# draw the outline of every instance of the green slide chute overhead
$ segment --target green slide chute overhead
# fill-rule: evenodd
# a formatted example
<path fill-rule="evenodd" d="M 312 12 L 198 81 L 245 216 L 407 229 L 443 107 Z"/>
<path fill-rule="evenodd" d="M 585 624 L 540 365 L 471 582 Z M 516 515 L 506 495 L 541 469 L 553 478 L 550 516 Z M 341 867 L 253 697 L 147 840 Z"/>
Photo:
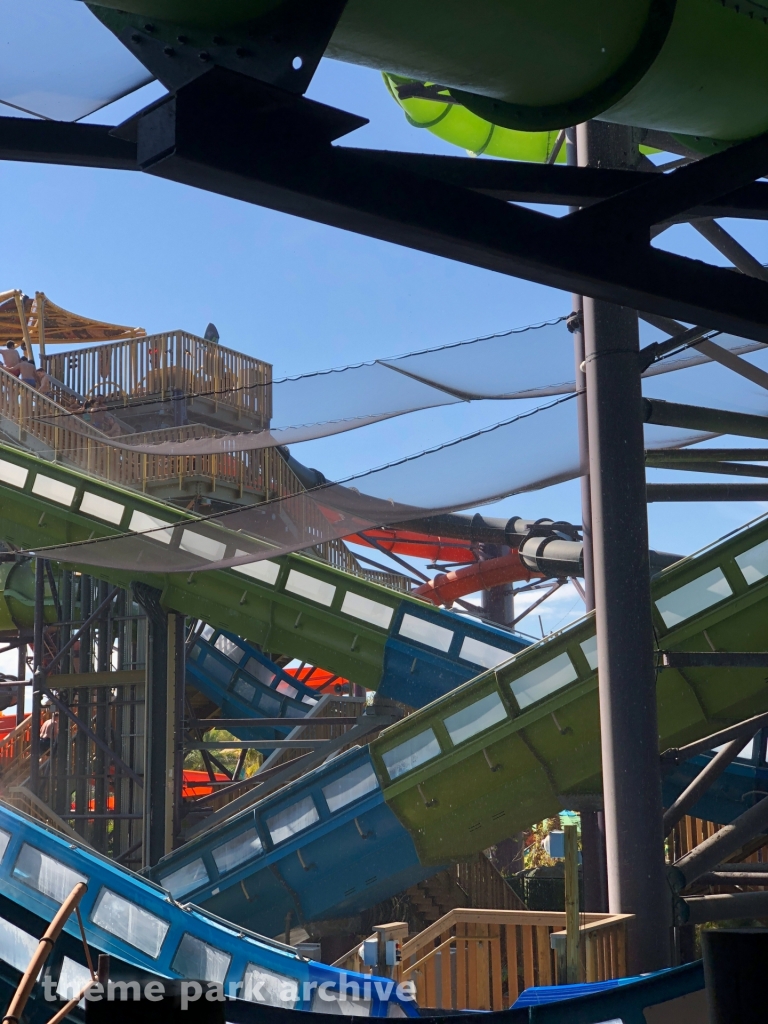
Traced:
<path fill-rule="evenodd" d="M 328 46 L 328 56 L 450 89 L 452 97 L 480 118 L 507 129 L 537 132 L 556 130 L 592 118 L 710 139 L 733 140 L 751 137 L 768 129 L 768 17 L 764 6 L 750 0 L 632 0 L 609 4 L 602 0 L 552 0 L 535 5 L 513 0 L 370 0 L 349 0 Z M 212 36 L 226 33 L 233 43 L 244 42 L 259 17 L 278 8 L 278 0 L 220 0 L 215 5 L 201 0 L 110 0 L 89 6 L 97 14 L 107 8 Z"/>

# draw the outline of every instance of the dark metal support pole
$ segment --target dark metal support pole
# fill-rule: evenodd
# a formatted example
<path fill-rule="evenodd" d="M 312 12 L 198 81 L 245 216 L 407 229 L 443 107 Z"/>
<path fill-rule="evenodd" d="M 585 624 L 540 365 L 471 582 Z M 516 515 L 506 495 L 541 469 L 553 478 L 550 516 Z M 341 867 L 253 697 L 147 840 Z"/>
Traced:
<path fill-rule="evenodd" d="M 680 890 L 697 879 L 702 875 L 718 867 L 720 863 L 733 855 L 746 843 L 768 829 L 768 798 L 764 798 L 678 860 L 670 870 L 670 882 L 676 890 Z"/>
<path fill-rule="evenodd" d="M 715 756 L 699 773 L 667 810 L 664 815 L 663 824 L 664 835 L 667 836 L 675 826 L 698 800 L 714 783 L 739 754 L 745 745 L 743 737 L 739 737 L 724 746 Z"/>
<path fill-rule="evenodd" d="M 670 965 L 670 900 L 664 872 L 661 789 L 646 512 L 642 395 L 638 360 L 639 344 L 637 313 L 631 309 L 584 297 L 584 325 L 591 488 L 596 617 L 600 682 L 599 691 L 609 899 L 610 912 L 635 914 L 629 933 L 628 969 L 631 974 L 658 969 Z M 579 162 L 594 166 L 628 166 L 637 156 L 631 129 L 595 122 L 578 126 Z"/>
<path fill-rule="evenodd" d="M 174 848 L 180 839 L 181 830 L 184 753 L 185 662 L 186 617 L 177 613 L 173 616 L 174 644 L 174 667 L 173 736 L 173 807 L 173 824 L 172 844 Z"/>
<path fill-rule="evenodd" d="M 22 722 L 26 714 L 26 687 L 22 685 L 17 688 L 17 699 L 16 722 L 17 726 Z M 27 663 L 26 665 L 27 643 L 20 643 L 18 648 L 17 679 L 22 680 L 26 679 Z"/>
<path fill-rule="evenodd" d="M 580 468 L 581 508 L 585 611 L 591 611 L 595 608 L 592 527 L 591 485 L 589 467 L 589 444 L 583 320 L 583 297 L 575 293 L 572 297 L 572 315 L 568 322 L 573 337 Z M 604 811 L 595 809 L 581 810 L 581 825 L 584 909 L 588 912 L 606 912 L 608 906 Z M 578 166 L 577 128 L 568 128 L 565 134 L 567 166 Z"/>
<path fill-rule="evenodd" d="M 711 921 L 747 918 L 768 918 L 768 891 L 710 895 L 688 898 L 683 901 L 685 909 L 685 923 L 692 925 L 705 923 Z"/>
<path fill-rule="evenodd" d="M 165 820 L 166 816 L 167 718 L 168 654 L 168 630 L 167 615 L 159 603 L 160 592 L 144 584 L 133 584 L 134 596 L 147 613 L 147 663 L 146 712 L 146 758 L 144 796 L 144 866 L 153 865 L 166 854 Z"/>
<path fill-rule="evenodd" d="M 41 700 L 41 685 L 43 681 L 43 658 L 45 599 L 45 559 L 37 558 L 35 562 L 35 587 L 34 632 L 32 706 L 30 729 L 30 764 L 29 789 L 37 796 L 39 779 Z"/>

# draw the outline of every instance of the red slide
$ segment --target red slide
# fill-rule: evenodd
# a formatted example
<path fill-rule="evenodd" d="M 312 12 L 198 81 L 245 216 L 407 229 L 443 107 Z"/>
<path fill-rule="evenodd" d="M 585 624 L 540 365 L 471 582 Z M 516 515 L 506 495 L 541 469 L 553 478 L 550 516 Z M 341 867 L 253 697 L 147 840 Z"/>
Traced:
<path fill-rule="evenodd" d="M 526 581 L 541 578 L 541 574 L 532 572 L 523 565 L 517 551 L 513 551 L 506 555 L 478 562 L 473 565 L 443 574 L 439 574 L 431 581 L 415 589 L 413 593 L 437 605 L 450 605 L 457 599 L 469 594 L 511 582 Z"/>
<path fill-rule="evenodd" d="M 543 577 L 540 573 L 532 572 L 523 565 L 517 550 L 495 558 L 477 561 L 477 546 L 468 540 L 435 536 L 397 529 L 369 529 L 363 534 L 345 539 L 350 543 L 363 544 L 369 536 L 376 544 L 368 542 L 367 546 L 380 548 L 393 553 L 434 561 L 469 562 L 473 564 L 437 576 L 432 580 L 415 589 L 412 593 L 436 605 L 450 605 L 456 600 L 470 594 L 510 582 L 527 581 Z"/>

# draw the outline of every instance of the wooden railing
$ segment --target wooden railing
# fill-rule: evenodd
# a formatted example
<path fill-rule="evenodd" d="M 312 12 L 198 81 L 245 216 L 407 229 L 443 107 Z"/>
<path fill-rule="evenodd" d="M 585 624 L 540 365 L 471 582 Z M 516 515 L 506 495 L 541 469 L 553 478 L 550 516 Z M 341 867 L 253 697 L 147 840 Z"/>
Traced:
<path fill-rule="evenodd" d="M 177 483 L 182 491 L 185 479 L 203 482 L 214 488 L 220 483 L 239 493 L 249 493 L 278 497 L 299 493 L 303 488 L 293 472 L 282 458 L 272 449 L 228 455 L 163 456 L 142 454 L 115 448 L 107 435 L 81 420 L 61 404 L 25 384 L 0 368 L 0 430 L 29 447 L 30 439 L 39 443 L 32 445 L 56 460 L 60 460 L 101 478 L 127 487 L 145 491 L 153 485 Z M 153 439 L 162 440 L 163 431 L 154 431 Z M 184 428 L 199 433 L 198 427 Z"/>
<path fill-rule="evenodd" d="M 561 982 L 551 936 L 565 929 L 565 913 L 501 910 L 455 909 L 402 946 L 402 964 L 396 969 L 396 981 L 414 981 L 418 1005 L 457 1010 L 502 1010 L 512 1005 L 522 990 L 535 985 L 553 985 Z M 626 926 L 632 915 L 581 914 L 581 935 L 582 978 L 587 981 L 608 980 L 626 975 Z M 335 966 L 369 973 L 371 969 L 363 966 L 356 948 L 336 962 Z"/>
<path fill-rule="evenodd" d="M 27 716 L 0 740 L 0 778 L 4 784 L 9 777 L 9 773 L 14 765 L 25 762 L 29 755 L 30 731 L 31 717 Z"/>
<path fill-rule="evenodd" d="M 668 840 L 667 859 L 673 861 L 678 859 L 686 854 L 717 832 L 722 826 L 712 822 L 685 815 L 671 832 Z"/>
<path fill-rule="evenodd" d="M 89 346 L 75 351 L 59 352 L 45 356 L 45 368 L 50 375 L 84 397 L 104 396 L 122 399 L 126 405 L 150 396 L 167 397 L 177 390 L 189 395 L 201 395 L 232 409 L 255 425 L 267 426 L 271 417 L 271 382 L 272 368 L 269 364 L 183 331 L 172 331 L 144 337 Z"/>
<path fill-rule="evenodd" d="M 403 593 L 410 593 L 410 583 L 407 577 L 395 572 L 387 572 L 365 568 L 348 548 L 341 539 L 335 539 L 318 545 L 313 549 L 321 558 L 332 566 L 351 574 L 396 591 Z"/>

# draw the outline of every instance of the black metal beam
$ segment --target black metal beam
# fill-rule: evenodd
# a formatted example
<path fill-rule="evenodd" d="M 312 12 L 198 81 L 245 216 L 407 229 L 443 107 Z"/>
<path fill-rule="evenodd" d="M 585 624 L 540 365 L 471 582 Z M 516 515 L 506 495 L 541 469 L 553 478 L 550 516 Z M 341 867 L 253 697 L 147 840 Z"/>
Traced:
<path fill-rule="evenodd" d="M 696 430 L 716 434 L 726 434 L 759 438 L 768 438 L 768 417 L 709 408 L 693 406 L 653 399 L 644 399 L 644 422 Z"/>
<path fill-rule="evenodd" d="M 565 231 L 580 231 L 594 229 L 602 232 L 613 227 L 623 237 L 649 236 L 651 226 L 688 213 L 695 206 L 708 202 L 736 189 L 753 183 L 768 171 L 768 132 L 708 157 L 679 168 L 669 174 L 647 175 L 642 183 L 593 207 L 575 212 L 563 220 Z"/>
<path fill-rule="evenodd" d="M 744 871 L 713 871 L 701 876 L 697 880 L 697 884 L 712 885 L 731 885 L 768 886 L 768 876 L 756 872 Z"/>
<path fill-rule="evenodd" d="M 646 172 L 569 166 L 556 166 L 522 162 L 378 150 L 355 147 L 354 152 L 371 157 L 381 164 L 458 187 L 483 192 L 502 201 L 585 207 L 637 187 L 647 181 Z M 137 171 L 135 143 L 112 135 L 115 126 L 83 124 L 14 117 L 0 117 L 0 159 L 4 160 Z M 750 219 L 768 219 L 768 183 L 754 182 L 708 203 L 690 208 L 685 219 L 734 217 Z"/>
<path fill-rule="evenodd" d="M 768 652 L 723 652 L 715 651 L 701 652 L 672 651 L 668 652 L 660 652 L 662 668 L 697 668 L 701 667 L 722 668 L 768 668 Z"/>
<path fill-rule="evenodd" d="M 768 713 L 764 713 L 726 728 L 679 748 L 669 748 L 661 754 L 662 765 L 673 767 L 678 765 L 699 754 L 707 752 L 720 745 L 740 737 L 743 742 L 762 728 L 768 726 Z"/>
<path fill-rule="evenodd" d="M 704 483 L 695 483 L 691 484 L 646 484 L 647 502 L 697 502 L 720 501 L 768 501 L 768 484 Z"/>
<path fill-rule="evenodd" d="M 768 284 L 645 246 L 611 246 L 595 232 L 565 232 L 557 219 L 386 165 L 376 155 L 328 145 L 328 140 L 350 131 L 351 116 L 283 93 L 233 73 L 215 69 L 137 119 L 139 166 L 157 176 L 491 270 L 728 331 L 768 342 Z"/>
<path fill-rule="evenodd" d="M 678 892 L 695 881 L 702 875 L 714 869 L 720 862 L 732 856 L 746 843 L 768 830 L 768 798 L 755 804 L 717 832 L 678 860 L 669 868 L 668 877 L 673 890 Z"/>
<path fill-rule="evenodd" d="M 355 148 L 355 153 L 366 154 L 381 164 L 458 187 L 482 192 L 504 201 L 580 207 L 586 207 L 644 184 L 648 181 L 648 173 L 640 171 L 571 166 L 560 166 L 513 161 L 485 159 L 479 160 L 466 157 L 371 150 Z M 754 182 L 700 206 L 693 207 L 685 213 L 685 220 L 701 217 L 734 217 L 754 219 L 768 219 L 768 183 Z"/>
<path fill-rule="evenodd" d="M 684 468 L 686 463 L 703 464 L 714 464 L 725 461 L 732 462 L 741 461 L 745 462 L 760 461 L 768 462 L 768 448 L 696 448 L 686 449 L 646 450 L 646 465 L 662 468 Z"/>
<path fill-rule="evenodd" d="M 123 170 L 137 170 L 135 144 L 111 135 L 112 126 L 81 124 L 10 117 L 0 117 L 0 159 L 4 160 Z"/>
<path fill-rule="evenodd" d="M 703 924 L 710 921 L 750 918 L 764 918 L 768 916 L 768 892 L 750 892 L 744 893 L 720 894 L 687 898 L 680 901 L 676 909 L 679 924 Z"/>
<path fill-rule="evenodd" d="M 768 478 L 768 466 L 757 466 L 746 463 L 710 462 L 704 460 L 700 462 L 692 460 L 678 464 L 662 463 L 656 468 L 671 469 L 687 472 L 694 472 L 756 478 Z M 650 464 L 646 460 L 646 465 Z"/>
<path fill-rule="evenodd" d="M 186 722 L 186 729 L 215 729 L 252 728 L 256 725 L 260 727 L 279 727 L 293 729 L 304 724 L 328 726 L 343 725 L 355 725 L 358 721 L 358 716 L 314 717 L 306 720 L 289 718 L 227 719 L 197 719 Z M 237 742 L 229 741 L 228 746 L 237 746 Z"/>
<path fill-rule="evenodd" d="M 738 756 L 744 745 L 744 740 L 740 737 L 731 741 L 722 748 L 697 775 L 664 813 L 663 822 L 664 837 L 668 836 L 671 831 Z"/>

